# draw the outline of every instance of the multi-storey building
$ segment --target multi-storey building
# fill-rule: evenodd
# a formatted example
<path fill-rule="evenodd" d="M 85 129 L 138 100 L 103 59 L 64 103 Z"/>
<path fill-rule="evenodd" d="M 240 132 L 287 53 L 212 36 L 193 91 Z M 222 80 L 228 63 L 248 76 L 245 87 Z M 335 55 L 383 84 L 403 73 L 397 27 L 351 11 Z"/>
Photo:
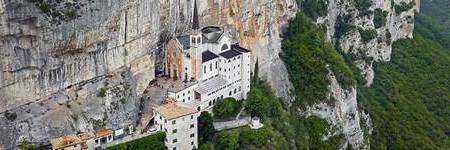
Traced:
<path fill-rule="evenodd" d="M 200 111 L 210 108 L 218 99 L 226 97 L 233 97 L 237 99 L 245 99 L 250 89 L 250 60 L 251 54 L 249 50 L 241 47 L 237 44 L 231 44 L 231 40 L 230 35 L 221 28 L 216 26 L 208 26 L 201 29 L 200 30 L 196 3 L 195 1 L 193 15 L 193 24 L 192 29 L 189 35 L 183 35 L 169 41 L 168 47 L 166 50 L 166 56 L 165 73 L 172 79 L 183 81 L 192 85 L 185 89 L 181 89 L 176 91 L 171 91 L 168 96 L 180 101 L 190 103 L 189 105 L 196 108 Z"/>
<path fill-rule="evenodd" d="M 197 129 L 197 125 L 198 111 L 190 107 L 185 106 L 181 103 L 177 103 L 174 101 L 169 101 L 168 103 L 157 107 L 154 109 L 155 113 L 155 117 L 154 119 L 157 126 L 158 130 L 166 132 L 166 139 L 165 143 L 166 147 L 170 150 L 185 150 L 196 149 L 198 146 Z"/>
<path fill-rule="evenodd" d="M 159 88 L 165 89 L 159 91 L 167 91 L 167 98 L 171 99 L 169 103 L 153 108 L 153 117 L 156 128 L 160 131 L 166 132 L 167 137 L 166 142 L 167 149 L 191 149 L 197 147 L 197 122 L 198 112 L 205 111 L 210 111 L 216 102 L 227 97 L 232 97 L 239 100 L 246 99 L 247 94 L 250 90 L 250 81 L 251 71 L 250 66 L 251 54 L 249 50 L 241 47 L 237 44 L 232 44 L 230 35 L 220 27 L 216 26 L 208 26 L 200 28 L 198 17 L 197 3 L 195 0 L 193 12 L 193 23 L 192 28 L 189 34 L 176 37 L 168 42 L 165 54 L 166 59 L 164 74 L 169 78 L 158 80 L 154 83 Z"/>

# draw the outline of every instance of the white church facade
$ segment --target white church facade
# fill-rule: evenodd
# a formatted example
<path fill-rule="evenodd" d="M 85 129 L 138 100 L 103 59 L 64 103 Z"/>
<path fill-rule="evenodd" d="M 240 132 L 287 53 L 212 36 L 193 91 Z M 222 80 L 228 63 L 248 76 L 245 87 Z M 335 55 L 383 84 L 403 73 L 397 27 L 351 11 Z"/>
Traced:
<path fill-rule="evenodd" d="M 197 9 L 197 5 L 195 0 L 194 4 L 192 30 L 186 35 L 179 36 L 169 41 L 165 53 L 165 66 L 164 73 L 167 79 L 161 79 L 157 86 L 166 87 L 167 93 L 166 99 L 170 101 L 158 106 L 153 109 L 153 116 L 157 130 L 166 132 L 166 145 L 169 150 L 198 148 L 197 135 L 197 118 L 202 111 L 210 111 L 215 104 L 223 98 L 232 97 L 238 100 L 247 99 L 247 94 L 250 90 L 251 66 L 251 51 L 241 47 L 237 44 L 232 44 L 230 35 L 220 27 L 216 26 L 208 26 L 200 28 Z M 180 120 L 189 122 L 188 125 L 179 121 L 172 120 Z M 190 140 L 183 140 L 187 138 Z"/>

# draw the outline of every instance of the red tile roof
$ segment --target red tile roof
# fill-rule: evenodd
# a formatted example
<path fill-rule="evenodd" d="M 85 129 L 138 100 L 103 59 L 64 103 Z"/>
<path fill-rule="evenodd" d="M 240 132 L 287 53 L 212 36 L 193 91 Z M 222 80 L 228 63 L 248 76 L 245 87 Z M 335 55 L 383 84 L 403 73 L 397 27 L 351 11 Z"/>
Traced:
<path fill-rule="evenodd" d="M 98 131 L 95 133 L 95 137 L 97 138 L 101 138 L 106 137 L 113 134 L 113 131 L 110 129 L 106 129 Z"/>

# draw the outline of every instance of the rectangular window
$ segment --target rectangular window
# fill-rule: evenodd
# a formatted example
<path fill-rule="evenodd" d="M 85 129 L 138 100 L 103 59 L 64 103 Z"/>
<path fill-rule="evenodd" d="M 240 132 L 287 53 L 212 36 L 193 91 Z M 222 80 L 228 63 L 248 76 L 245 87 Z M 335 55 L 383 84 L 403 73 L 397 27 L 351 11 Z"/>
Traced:
<path fill-rule="evenodd" d="M 174 146 L 172 150 L 176 150 L 176 146 L 175 148 Z"/>
<path fill-rule="evenodd" d="M 174 120 L 173 119 L 172 124 L 175 124 L 176 122 L 176 120 Z"/>
<path fill-rule="evenodd" d="M 190 128 L 194 128 L 194 126 L 196 125 L 192 124 L 191 123 Z"/>
<path fill-rule="evenodd" d="M 218 67 L 218 62 L 216 61 L 215 66 L 216 70 Z"/>
<path fill-rule="evenodd" d="M 177 133 L 177 129 L 175 129 L 171 132 L 174 134 Z"/>
<path fill-rule="evenodd" d="M 173 139 L 173 143 L 176 143 L 177 141 L 177 139 Z"/>
<path fill-rule="evenodd" d="M 190 133 L 190 136 L 191 138 L 196 136 L 195 135 L 193 132 L 191 135 Z"/>
<path fill-rule="evenodd" d="M 206 73 L 206 66 L 204 66 L 204 73 Z"/>
<path fill-rule="evenodd" d="M 191 119 L 193 119 L 193 115 L 191 115 Z"/>

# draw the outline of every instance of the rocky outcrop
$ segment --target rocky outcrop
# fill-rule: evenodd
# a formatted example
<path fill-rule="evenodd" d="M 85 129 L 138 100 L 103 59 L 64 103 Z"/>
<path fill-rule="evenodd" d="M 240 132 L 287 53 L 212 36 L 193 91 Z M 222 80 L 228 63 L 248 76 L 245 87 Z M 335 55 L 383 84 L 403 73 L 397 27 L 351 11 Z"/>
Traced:
<path fill-rule="evenodd" d="M 312 106 L 307 107 L 306 110 L 301 111 L 300 115 L 309 116 L 314 115 L 324 119 L 331 125 L 331 129 L 327 135 L 325 135 L 325 140 L 330 137 L 342 134 L 344 137 L 345 143 L 343 143 L 342 148 L 345 149 L 348 147 L 348 143 L 354 149 L 368 149 L 369 146 L 365 138 L 364 134 L 370 134 L 370 132 L 366 133 L 364 127 L 371 129 L 370 121 L 370 117 L 358 108 L 357 95 L 356 87 L 354 86 L 347 89 L 342 88 L 331 70 L 330 69 L 327 77 L 330 82 L 329 88 L 329 94 L 326 99 L 333 99 L 334 101 L 327 103 L 319 103 Z M 360 123 L 367 123 L 363 125 Z"/>
<path fill-rule="evenodd" d="M 390 61 L 393 42 L 403 38 L 412 38 L 413 34 L 415 12 L 419 11 L 420 0 L 361 0 L 358 3 L 353 0 L 328 0 L 328 11 L 327 15 L 317 19 L 317 23 L 325 25 L 327 29 L 327 35 L 330 40 L 335 42 L 337 47 L 344 53 L 350 56 L 349 57 L 361 71 L 366 80 L 366 85 L 369 86 L 373 83 L 374 73 L 372 68 L 373 63 Z M 364 1 L 367 1 L 369 5 L 364 7 Z"/>
<path fill-rule="evenodd" d="M 392 43 L 403 38 L 412 38 L 414 27 L 414 18 L 415 14 L 419 9 L 420 0 L 363 0 L 359 1 L 347 0 L 327 0 L 327 15 L 317 18 L 317 23 L 323 25 L 327 30 L 327 36 L 329 40 L 334 42 L 337 48 L 361 70 L 361 74 L 366 78 L 366 86 L 370 86 L 374 79 L 374 72 L 372 68 L 374 63 L 390 61 L 392 49 Z M 326 137 L 343 134 L 345 138 L 344 149 L 349 145 L 355 149 L 369 149 L 369 140 L 364 138 L 373 131 L 369 114 L 358 107 L 356 85 L 348 89 L 343 89 L 337 81 L 332 72 L 327 76 L 330 82 L 329 89 L 329 99 L 335 100 L 331 103 L 319 103 L 309 107 L 305 110 L 300 112 L 301 115 L 315 115 L 325 119 L 332 126 L 332 130 Z"/>
<path fill-rule="evenodd" d="M 153 78 L 154 69 L 153 52 L 156 46 L 159 35 L 159 27 L 160 15 L 152 12 L 159 9 L 158 5 L 153 5 L 152 1 L 98 1 L 84 0 L 67 2 L 50 0 L 46 1 L 18 0 L 14 1 L 0 1 L 0 43 L 0 57 L 0 134 L 7 135 L 0 139 L 0 144 L 7 148 L 12 148 L 24 141 L 39 145 L 48 143 L 50 138 L 80 131 L 91 131 L 101 128 L 121 128 L 128 124 L 134 124 L 138 118 L 139 106 L 139 95 Z"/>
<path fill-rule="evenodd" d="M 154 68 L 161 67 L 163 60 L 163 49 L 168 39 L 189 29 L 193 1 L 159 0 L 113 0 L 97 1 L 87 0 L 69 1 L 47 0 L 42 1 L 22 0 L 8 1 L 0 0 L 0 67 L 0 133 L 7 138 L 0 138 L 0 147 L 13 148 L 20 143 L 26 141 L 35 144 L 47 144 L 50 138 L 80 131 L 93 131 L 100 128 L 120 128 L 128 124 L 134 124 L 138 118 L 140 101 L 139 96 L 154 76 Z M 254 60 L 258 59 L 262 76 L 269 80 L 279 96 L 290 98 L 287 92 L 290 87 L 286 69 L 278 56 L 280 49 L 280 30 L 296 12 L 296 3 L 292 0 L 263 0 L 255 1 L 233 0 L 210 0 L 198 2 L 201 15 L 201 25 L 221 25 L 230 30 L 236 42 L 252 50 L 255 55 Z"/>
<path fill-rule="evenodd" d="M 278 54 L 281 52 L 281 30 L 288 25 L 288 21 L 296 15 L 297 11 L 297 5 L 295 0 L 259 0 L 255 1 L 237 0 L 229 0 L 231 1 L 221 0 L 217 1 L 213 0 L 208 0 L 208 7 L 204 6 L 200 7 L 202 11 L 206 16 L 202 18 L 205 25 L 213 25 L 217 24 L 224 25 L 226 29 L 233 32 L 230 33 L 241 46 L 248 48 L 252 50 L 253 64 L 258 60 L 259 70 L 259 76 L 267 80 L 275 91 L 276 95 L 285 99 L 287 103 L 294 100 L 292 96 L 289 92 L 292 87 L 292 85 L 289 80 L 286 68 L 283 63 Z"/>

